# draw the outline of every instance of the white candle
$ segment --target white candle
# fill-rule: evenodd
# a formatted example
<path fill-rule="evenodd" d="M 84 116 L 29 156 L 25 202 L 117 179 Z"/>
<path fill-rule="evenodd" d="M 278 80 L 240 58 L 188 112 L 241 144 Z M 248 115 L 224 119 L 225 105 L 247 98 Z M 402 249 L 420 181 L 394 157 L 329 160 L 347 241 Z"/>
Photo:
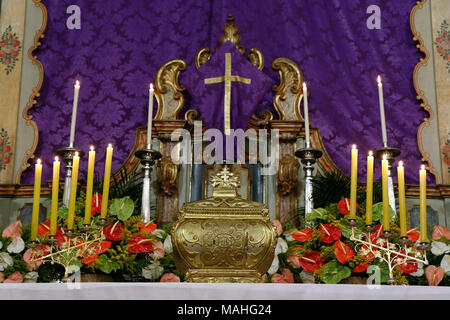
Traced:
<path fill-rule="evenodd" d="M 147 136 L 147 149 L 151 149 L 151 143 L 152 127 L 153 107 L 154 88 L 152 83 L 150 83 L 149 94 L 149 104 L 148 117 Z"/>
<path fill-rule="evenodd" d="M 386 149 L 387 145 L 388 147 L 387 142 L 386 124 L 385 119 L 384 104 L 383 91 L 382 84 L 380 75 L 378 75 L 377 80 L 378 84 L 379 102 L 380 109 L 381 127 L 382 133 L 383 145 Z"/>
<path fill-rule="evenodd" d="M 310 147 L 310 143 L 309 124 L 308 106 L 307 89 L 306 84 L 307 83 L 303 82 L 303 88 L 304 108 L 304 117 L 305 133 L 305 137 L 306 147 L 308 148 Z"/>
<path fill-rule="evenodd" d="M 72 117 L 70 135 L 70 140 L 69 147 L 73 147 L 74 145 L 74 139 L 76 122 L 76 118 L 77 110 L 78 100 L 80 85 L 78 80 L 76 80 L 76 82 L 74 86 L 74 95 L 73 106 Z"/>

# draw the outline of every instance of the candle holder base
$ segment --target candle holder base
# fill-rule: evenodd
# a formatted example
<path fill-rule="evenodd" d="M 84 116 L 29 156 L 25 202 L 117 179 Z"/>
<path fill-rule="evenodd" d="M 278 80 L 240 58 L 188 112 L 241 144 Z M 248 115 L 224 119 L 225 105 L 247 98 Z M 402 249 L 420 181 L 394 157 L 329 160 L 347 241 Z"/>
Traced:
<path fill-rule="evenodd" d="M 417 247 L 417 248 L 419 251 L 423 251 L 423 252 L 427 251 L 431 249 L 431 245 L 427 242 L 421 242 Z"/>
<path fill-rule="evenodd" d="M 84 224 L 84 225 L 81 229 L 80 227 L 80 231 L 85 232 L 83 233 L 87 233 L 93 231 L 93 228 L 88 224 Z"/>
<path fill-rule="evenodd" d="M 104 218 L 100 218 L 98 222 L 96 224 L 99 226 L 103 227 L 107 225 L 108 224 L 106 219 Z"/>
<path fill-rule="evenodd" d="M 357 219 L 349 219 L 347 223 L 348 226 L 353 227 L 357 227 L 358 225 L 357 221 L 355 220 Z"/>
<path fill-rule="evenodd" d="M 72 238 L 78 235 L 72 231 L 74 230 L 70 229 L 66 231 L 63 235 L 63 236 Z"/>
<path fill-rule="evenodd" d="M 33 241 L 29 244 L 26 246 L 29 248 L 34 249 L 38 248 L 42 246 L 42 244 L 41 244 L 35 240 L 36 241 Z"/>
<path fill-rule="evenodd" d="M 399 239 L 398 244 L 402 246 L 409 246 L 413 243 L 412 242 L 407 236 L 404 236 Z"/>
<path fill-rule="evenodd" d="M 46 240 L 46 244 L 53 245 L 57 243 L 58 242 L 60 242 L 60 240 L 56 239 L 54 235 L 52 235 Z"/>
<path fill-rule="evenodd" d="M 388 160 L 389 164 L 392 164 L 394 162 L 395 158 L 399 156 L 401 152 L 400 153 L 400 149 L 391 147 L 386 147 L 378 149 L 374 153 L 374 157 L 378 159 L 382 159 L 384 154 L 386 154 L 386 159 Z"/>
<path fill-rule="evenodd" d="M 295 156 L 301 159 L 301 163 L 302 163 L 305 174 L 305 182 L 304 186 L 305 198 L 305 214 L 312 212 L 314 207 L 313 190 L 313 179 L 314 165 L 317 159 L 321 157 L 323 153 L 319 150 L 311 147 L 304 147 L 306 148 L 299 149 L 295 151 Z M 314 222 L 309 222 L 305 225 L 308 227 L 312 227 Z"/>
<path fill-rule="evenodd" d="M 162 157 L 160 152 L 147 148 L 135 152 L 135 156 L 140 159 L 142 167 L 144 173 L 141 205 L 141 221 L 145 223 L 150 222 L 151 215 L 150 212 L 150 181 L 151 167 L 156 163 L 154 162 Z"/>
<path fill-rule="evenodd" d="M 380 239 L 381 238 L 385 240 L 389 240 L 393 238 L 393 234 L 389 231 L 385 231 L 380 235 Z"/>
<path fill-rule="evenodd" d="M 65 164 L 65 174 L 64 183 L 63 204 L 68 207 L 69 201 L 71 184 L 72 166 L 73 162 L 73 158 L 77 151 L 80 158 L 84 156 L 84 152 L 80 149 L 72 147 L 68 147 L 57 150 L 56 152 L 63 160 Z"/>
<path fill-rule="evenodd" d="M 367 225 L 363 228 L 363 232 L 366 233 L 372 233 L 376 232 L 376 228 L 375 230 L 374 225 Z"/>

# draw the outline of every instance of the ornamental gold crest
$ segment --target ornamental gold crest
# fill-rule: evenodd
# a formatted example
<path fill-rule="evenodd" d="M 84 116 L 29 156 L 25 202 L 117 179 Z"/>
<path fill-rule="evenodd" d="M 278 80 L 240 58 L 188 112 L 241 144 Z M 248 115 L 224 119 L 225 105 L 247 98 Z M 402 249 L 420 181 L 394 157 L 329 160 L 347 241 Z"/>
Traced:
<path fill-rule="evenodd" d="M 268 208 L 262 203 L 240 199 L 237 195 L 237 189 L 240 183 L 239 178 L 229 171 L 228 167 L 224 167 L 210 180 L 214 188 L 213 196 L 204 200 L 185 203 L 181 209 L 179 217 L 172 229 L 172 241 L 176 266 L 185 276 L 185 280 L 189 282 L 261 282 L 262 275 L 266 273 L 273 260 L 277 237 L 275 228 L 270 221 L 268 214 Z"/>

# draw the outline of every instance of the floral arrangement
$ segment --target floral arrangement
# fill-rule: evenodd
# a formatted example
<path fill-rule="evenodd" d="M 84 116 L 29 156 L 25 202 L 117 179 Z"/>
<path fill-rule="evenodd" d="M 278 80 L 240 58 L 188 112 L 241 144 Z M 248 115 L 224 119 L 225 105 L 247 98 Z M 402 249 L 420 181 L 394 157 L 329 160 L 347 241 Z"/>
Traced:
<path fill-rule="evenodd" d="M 306 215 L 306 222 L 313 223 L 313 227 L 298 230 L 291 222 L 282 226 L 278 220 L 271 221 L 276 227 L 278 238 L 273 262 L 267 273 L 263 277 L 263 282 L 284 283 L 350 283 L 351 276 L 358 277 L 365 281 L 378 269 L 380 273 L 381 284 L 388 280 L 387 265 L 363 247 L 358 247 L 350 238 L 352 231 L 347 224 L 349 199 L 344 198 L 336 204 L 331 204 L 324 208 L 319 208 Z M 172 254 L 170 232 L 171 224 L 167 224 L 160 228 L 152 222 L 142 224 L 135 202 L 129 197 L 110 200 L 106 226 L 103 230 L 104 239 L 87 250 L 70 258 L 70 273 L 109 275 L 113 281 L 145 281 L 178 282 L 183 281 L 183 276 L 176 268 Z M 0 243 L 0 283 L 41 282 L 60 281 L 64 275 L 64 268 L 56 263 L 52 264 L 42 260 L 35 260 L 39 256 L 44 257 L 50 251 L 46 242 L 49 236 L 50 222 L 46 221 L 38 226 L 39 241 L 44 244 L 36 249 L 25 248 L 30 238 L 30 226 L 22 226 L 21 221 L 16 221 L 2 231 Z M 450 285 L 450 230 L 442 226 L 435 226 L 432 232 L 431 250 L 427 252 L 428 266 L 412 261 L 398 266 L 395 270 L 394 275 L 399 284 L 424 285 Z M 58 211 L 57 247 L 62 248 L 70 246 L 72 239 L 65 236 L 66 226 L 67 208 L 63 207 Z M 101 205 L 101 194 L 96 194 L 92 206 L 90 227 L 94 230 L 99 230 L 98 222 Z M 81 212 L 84 205 L 84 196 L 82 192 L 77 200 L 76 211 L 80 214 L 75 217 L 75 233 L 85 225 Z M 376 203 L 373 208 L 373 220 L 378 223 L 382 218 L 382 203 Z M 394 217 L 390 227 L 395 241 L 399 238 L 400 230 Z M 383 231 L 382 225 L 378 224 L 372 236 L 372 242 L 382 241 L 379 236 Z M 408 228 L 408 237 L 413 243 L 419 240 L 419 232 Z M 363 223 L 363 210 L 359 209 L 357 219 L 361 227 L 357 227 L 357 231 L 361 231 Z"/>
<path fill-rule="evenodd" d="M 69 265 L 64 267 L 57 263 L 50 263 L 46 257 L 50 251 L 48 242 L 50 231 L 50 221 L 45 221 L 38 226 L 38 239 L 43 245 L 38 248 L 24 250 L 30 236 L 30 227 L 23 228 L 20 221 L 14 222 L 3 231 L 0 243 L 0 282 L 41 282 L 60 281 L 65 274 L 64 269 L 68 268 L 70 275 L 79 272 L 83 274 L 98 274 L 109 275 L 116 281 L 147 281 L 178 282 L 182 280 L 182 275 L 177 271 L 173 261 L 171 241 L 169 233 L 170 225 L 166 225 L 163 229 L 158 229 L 156 223 L 142 223 L 139 215 L 135 215 L 135 203 L 128 196 L 120 199 L 115 199 L 110 202 L 107 224 L 102 231 L 103 236 L 102 240 L 89 247 L 83 246 L 77 251 L 76 246 L 80 244 L 78 238 L 71 238 L 65 235 L 66 229 L 67 207 L 62 207 L 58 213 L 58 225 L 55 237 L 57 241 L 55 245 L 62 253 L 65 249 L 67 254 L 63 255 L 63 261 Z M 92 205 L 90 228 L 94 231 L 101 231 L 97 224 L 101 207 L 101 195 L 97 193 Z M 79 214 L 75 219 L 74 233 L 81 233 L 80 229 L 84 227 L 84 220 Z M 77 199 L 76 212 L 81 212 L 80 208 L 84 203 L 84 193 Z"/>
<path fill-rule="evenodd" d="M 273 262 L 267 273 L 263 278 L 264 282 L 285 283 L 292 283 L 296 282 L 333 284 L 350 282 L 350 276 L 359 276 L 366 284 L 369 277 L 374 274 L 376 269 L 380 271 L 380 283 L 386 283 L 389 278 L 387 263 L 383 262 L 372 254 L 367 248 L 355 246 L 354 242 L 350 240 L 352 233 L 351 227 L 347 225 L 349 212 L 348 207 L 349 199 L 343 198 L 339 203 L 316 209 L 306 215 L 306 220 L 314 223 L 314 227 L 297 230 L 290 222 L 282 227 L 279 221 L 274 221 L 279 236 Z M 394 269 L 394 276 L 398 284 L 425 285 L 450 285 L 450 230 L 442 226 L 435 226 L 432 233 L 431 251 L 426 253 L 429 264 L 425 269 L 422 263 L 410 260 L 400 265 Z M 383 240 L 379 237 L 383 231 L 382 224 L 375 225 L 376 232 L 371 234 L 371 243 L 376 242 L 383 245 Z M 382 220 L 382 203 L 378 203 L 373 206 L 373 218 L 374 222 Z M 394 237 L 393 243 L 400 238 L 400 230 L 394 217 L 391 221 L 390 229 Z M 419 232 L 413 229 L 408 229 L 407 236 L 414 244 L 419 238 Z M 357 218 L 358 225 L 357 232 L 361 232 L 364 225 L 361 210 L 359 210 Z"/>

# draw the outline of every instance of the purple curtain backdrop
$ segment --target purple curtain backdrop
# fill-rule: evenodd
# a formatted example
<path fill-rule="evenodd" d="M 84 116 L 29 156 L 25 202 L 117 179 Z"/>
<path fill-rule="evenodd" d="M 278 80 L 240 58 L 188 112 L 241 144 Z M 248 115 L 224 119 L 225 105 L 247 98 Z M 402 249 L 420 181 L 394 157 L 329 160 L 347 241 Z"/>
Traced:
<path fill-rule="evenodd" d="M 421 159 L 416 140 L 417 128 L 427 115 L 416 102 L 412 79 L 413 70 L 421 55 L 415 47 L 409 25 L 409 14 L 415 4 L 413 0 L 384 1 L 380 0 L 286 0 L 273 1 L 145 0 L 113 0 L 109 1 L 75 0 L 46 0 L 48 24 L 41 47 L 34 53 L 43 64 L 45 72 L 44 82 L 38 102 L 30 112 L 39 127 L 39 143 L 35 155 L 44 159 L 43 182 L 51 179 L 51 161 L 57 149 L 68 145 L 73 97 L 73 85 L 76 79 L 80 79 L 81 85 L 75 141 L 75 146 L 87 151 L 91 143 L 97 147 L 96 172 L 103 176 L 105 152 L 108 143 L 114 144 L 113 170 L 117 169 L 126 158 L 132 148 L 137 126 L 146 126 L 149 83 L 154 80 L 158 68 L 169 60 L 179 58 L 185 60 L 190 68 L 194 68 L 194 58 L 198 49 L 204 46 L 217 48 L 228 13 L 233 14 L 241 36 L 241 43 L 247 48 L 256 47 L 262 51 L 265 61 L 264 72 L 278 84 L 278 75 L 271 67 L 272 60 L 279 57 L 286 57 L 296 62 L 302 71 L 310 93 L 309 104 L 311 125 L 320 128 L 326 149 L 337 165 L 349 175 L 351 144 L 356 143 L 359 149 L 359 181 L 364 182 L 367 151 L 382 147 L 376 76 L 380 73 L 383 79 L 388 140 L 389 146 L 401 148 L 401 158 L 406 163 L 406 183 L 418 183 L 418 172 Z M 78 5 L 81 10 L 81 30 L 68 30 L 66 8 L 71 5 Z M 366 23 L 369 16 L 366 12 L 369 5 L 378 5 L 381 9 L 381 29 L 368 30 Z M 259 110 L 266 109 L 272 110 L 272 92 L 267 92 Z M 34 174 L 30 168 L 22 176 L 22 183 L 32 183 Z M 82 159 L 80 180 L 85 177 L 87 159 Z M 380 166 L 375 167 L 375 178 L 380 178 Z"/>

